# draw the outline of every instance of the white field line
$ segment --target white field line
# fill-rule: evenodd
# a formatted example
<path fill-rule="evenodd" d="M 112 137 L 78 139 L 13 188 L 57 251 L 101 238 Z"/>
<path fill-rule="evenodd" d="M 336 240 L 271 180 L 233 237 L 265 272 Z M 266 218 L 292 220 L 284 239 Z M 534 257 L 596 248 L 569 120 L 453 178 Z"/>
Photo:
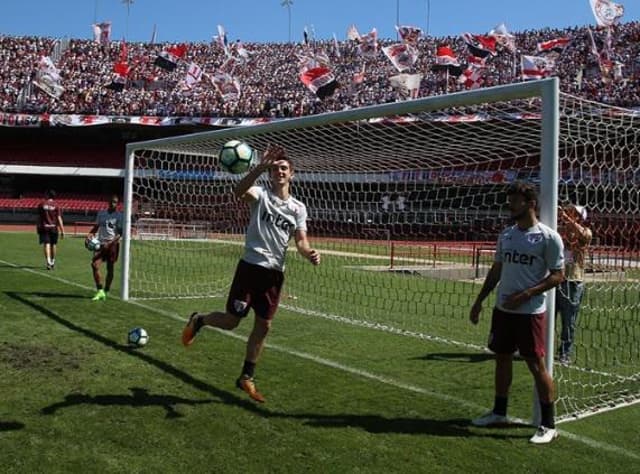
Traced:
<path fill-rule="evenodd" d="M 309 361 L 370 380 L 394 387 L 452 403 L 479 412 L 486 411 L 487 408 L 475 403 L 462 399 L 401 382 L 387 377 L 342 364 L 338 362 L 278 345 L 266 343 L 266 346 L 273 350 Z M 595 449 L 610 452 L 633 459 L 640 460 L 640 455 L 620 447 L 595 440 L 563 430 L 558 430 L 562 436 Z M 90 291 L 92 287 L 58 277 L 50 273 L 23 268 L 23 271 L 47 278 L 72 286 Z M 162 310 L 134 301 L 127 302 L 150 311 L 184 323 L 187 319 L 174 313 Z M 243 341 L 248 339 L 244 336 L 214 328 L 206 327 L 226 336 Z M 511 423 L 528 424 L 528 421 L 517 418 L 510 418 Z M 1 260 L 0 263 L 15 267 L 19 266 L 15 264 Z"/>

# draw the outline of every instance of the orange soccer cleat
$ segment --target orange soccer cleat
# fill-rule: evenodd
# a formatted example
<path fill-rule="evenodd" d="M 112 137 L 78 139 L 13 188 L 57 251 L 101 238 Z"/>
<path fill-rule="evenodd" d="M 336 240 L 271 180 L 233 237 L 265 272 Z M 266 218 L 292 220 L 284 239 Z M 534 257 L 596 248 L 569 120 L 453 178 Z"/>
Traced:
<path fill-rule="evenodd" d="M 266 401 L 262 394 L 258 391 L 255 382 L 253 378 L 247 375 L 243 375 L 236 380 L 236 386 L 240 389 L 247 393 L 252 399 L 260 403 L 264 403 Z"/>
<path fill-rule="evenodd" d="M 188 346 L 192 344 L 197 334 L 203 325 L 202 318 L 197 316 L 197 312 L 193 312 L 190 316 L 188 321 L 182 332 L 182 343 L 184 346 Z"/>

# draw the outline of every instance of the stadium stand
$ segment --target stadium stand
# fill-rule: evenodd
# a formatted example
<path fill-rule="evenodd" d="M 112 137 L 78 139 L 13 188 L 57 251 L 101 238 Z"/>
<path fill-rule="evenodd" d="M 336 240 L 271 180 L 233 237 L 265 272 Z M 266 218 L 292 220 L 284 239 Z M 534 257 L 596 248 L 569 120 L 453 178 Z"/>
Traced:
<path fill-rule="evenodd" d="M 52 98 L 32 87 L 26 97 L 19 97 L 34 76 L 40 56 L 49 55 L 56 40 L 51 38 L 0 37 L 0 113 L 99 114 L 126 116 L 291 117 L 398 100 L 400 95 L 391 87 L 389 77 L 397 72 L 381 51 L 373 57 L 361 57 L 353 40 L 339 43 L 340 56 L 336 55 L 332 42 L 318 41 L 315 48 L 327 52 L 340 87 L 332 97 L 320 102 L 298 79 L 299 67 L 296 55 L 303 52 L 302 44 L 244 44 L 250 59 L 233 71 L 243 89 L 239 99 L 225 101 L 210 83 L 204 80 L 187 94 L 175 85 L 186 75 L 184 66 L 169 72 L 154 66 L 154 57 L 168 45 L 140 43 L 127 45 L 131 71 L 126 88 L 120 93 L 106 88 L 113 78 L 112 69 L 120 54 L 120 42 L 113 42 L 105 46 L 86 40 L 72 39 L 57 64 L 65 91 L 59 99 Z M 514 33 L 519 53 L 535 55 L 538 42 L 564 37 L 572 40 L 557 59 L 555 72 L 561 80 L 561 90 L 599 102 L 628 107 L 640 106 L 640 22 L 628 22 L 613 27 L 610 61 L 619 64 L 617 79 L 606 84 L 602 84 L 597 60 L 592 53 L 587 28 L 541 29 Z M 466 62 L 467 48 L 461 37 L 434 38 L 429 36 L 418 41 L 419 58 L 413 69 L 424 74 L 419 96 L 439 94 L 466 87 L 453 81 L 446 85 L 442 74 L 432 69 L 438 44 L 449 44 L 462 62 Z M 183 64 L 194 62 L 209 74 L 218 70 L 225 61 L 224 51 L 216 44 L 189 43 Z M 489 61 L 485 86 L 520 81 L 514 54 L 502 53 Z M 353 77 L 364 66 L 366 73 L 362 84 L 353 84 Z M 604 44 L 604 33 L 595 32 L 599 43 Z M 391 44 L 391 40 L 379 40 L 380 47 Z"/>

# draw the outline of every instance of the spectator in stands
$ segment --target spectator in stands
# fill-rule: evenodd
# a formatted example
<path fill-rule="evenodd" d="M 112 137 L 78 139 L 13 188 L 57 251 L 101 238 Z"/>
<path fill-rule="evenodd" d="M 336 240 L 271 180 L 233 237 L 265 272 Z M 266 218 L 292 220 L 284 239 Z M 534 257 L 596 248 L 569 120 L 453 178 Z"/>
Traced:
<path fill-rule="evenodd" d="M 237 387 L 244 391 L 254 400 L 261 403 L 266 400 L 257 389 L 253 377 L 256 364 L 265 344 L 265 340 L 278 307 L 281 289 L 284 281 L 285 258 L 289 240 L 293 235 L 298 252 L 314 265 L 320 264 L 320 254 L 310 247 L 307 237 L 307 211 L 305 205 L 289 194 L 290 184 L 293 174 L 293 166 L 283 147 L 270 145 L 262 156 L 261 162 L 239 181 L 234 190 L 235 196 L 250 204 L 251 214 L 247 231 L 244 254 L 238 265 L 229 293 L 225 312 L 213 312 L 206 314 L 192 313 L 183 331 L 182 341 L 185 346 L 190 345 L 202 327 L 211 326 L 229 330 L 235 329 L 252 308 L 255 314 L 253 329 L 247 342 L 246 355 L 241 375 L 236 382 Z M 271 180 L 271 189 L 253 183 L 268 169 Z"/>
<path fill-rule="evenodd" d="M 375 57 L 362 57 L 354 41 L 339 43 L 340 55 L 334 54 L 332 42 L 316 41 L 316 47 L 327 51 L 337 80 L 342 86 L 331 97 L 321 102 L 300 82 L 297 62 L 290 60 L 301 52 L 302 45 L 291 43 L 243 44 L 251 55 L 234 66 L 233 75 L 241 85 L 241 94 L 223 96 L 207 81 L 201 81 L 186 93 L 178 83 L 184 79 L 187 64 L 194 62 L 211 75 L 221 72 L 226 56 L 219 44 L 191 43 L 184 59 L 173 72 L 157 69 L 153 60 L 162 47 L 156 44 L 130 43 L 128 47 L 131 68 L 125 90 L 119 92 L 105 88 L 112 80 L 112 69 L 120 54 L 120 43 L 100 45 L 88 40 L 71 39 L 55 64 L 61 72 L 64 91 L 58 99 L 51 97 L 34 84 L 33 74 L 41 57 L 51 53 L 55 40 L 51 38 L 1 36 L 0 42 L 0 112 L 96 115 L 284 118 L 401 100 L 402 93 L 390 87 L 390 61 L 379 51 Z M 537 55 L 537 42 L 567 36 L 572 42 L 556 57 L 554 74 L 559 77 L 562 91 L 591 100 L 626 107 L 640 107 L 640 79 L 638 59 L 640 52 L 640 21 L 613 25 L 610 38 L 613 60 L 623 63 L 615 77 L 602 77 L 597 61 L 591 52 L 588 27 L 534 30 L 515 33 L 519 54 Z M 468 56 L 468 50 L 461 37 L 445 38 L 424 37 L 417 42 L 419 56 L 413 70 L 424 74 L 420 87 L 420 96 L 436 95 L 466 88 L 452 77 L 447 85 L 445 75 L 432 71 L 437 44 L 448 43 L 460 59 Z M 502 52 L 486 62 L 484 87 L 520 81 L 516 56 L 507 52 Z M 353 75 L 364 68 L 366 72 L 363 82 L 353 83 Z M 380 47 L 391 45 L 393 40 L 379 39 Z M 597 41 L 604 41 L 603 33 L 595 33 Z"/>
<path fill-rule="evenodd" d="M 585 223 L 587 218 L 587 209 L 582 206 L 572 204 L 558 209 L 558 214 L 560 226 L 560 233 L 563 239 L 565 247 L 565 278 L 556 289 L 556 312 L 561 315 L 561 342 L 559 346 L 559 361 L 565 365 L 571 362 L 575 332 L 580 307 L 584 294 L 584 283 L 585 257 L 592 238 L 592 232 Z"/>
<path fill-rule="evenodd" d="M 495 354 L 495 394 L 493 410 L 471 422 L 477 426 L 490 426 L 507 423 L 508 396 L 512 378 L 513 355 L 517 351 L 523 357 L 535 381 L 540 403 L 541 423 L 530 442 L 537 444 L 550 443 L 557 435 L 554 418 L 554 383 L 545 366 L 546 303 L 545 292 L 557 286 L 563 279 L 563 244 L 559 234 L 539 221 L 536 216 L 537 195 L 532 185 L 516 182 L 509 187 L 507 194 L 510 213 L 516 224 L 509 227 L 500 234 L 497 244 L 494 262 L 470 311 L 470 319 L 473 324 L 478 324 L 483 301 L 498 284 L 498 293 L 492 317 L 489 339 L 489 347 Z"/>
<path fill-rule="evenodd" d="M 101 301 L 106 300 L 108 291 L 110 291 L 114 275 L 114 265 L 118 258 L 119 252 L 119 243 L 121 238 L 123 226 L 123 217 L 122 212 L 117 210 L 119 199 L 114 194 L 111 198 L 108 204 L 108 209 L 99 211 L 94 225 L 89 232 L 86 239 L 90 240 L 97 236 L 101 246 L 95 251 L 91 261 L 93 276 L 97 291 L 92 300 L 95 301 Z M 104 287 L 101 278 L 100 270 L 102 262 L 106 262 L 107 272 Z"/>
<path fill-rule="evenodd" d="M 47 270 L 51 270 L 55 268 L 55 263 L 58 238 L 64 238 L 64 227 L 62 217 L 62 211 L 55 200 L 56 194 L 54 190 L 48 190 L 45 199 L 38 207 L 38 213 L 37 230 L 39 237 L 39 242 L 43 247 Z"/>

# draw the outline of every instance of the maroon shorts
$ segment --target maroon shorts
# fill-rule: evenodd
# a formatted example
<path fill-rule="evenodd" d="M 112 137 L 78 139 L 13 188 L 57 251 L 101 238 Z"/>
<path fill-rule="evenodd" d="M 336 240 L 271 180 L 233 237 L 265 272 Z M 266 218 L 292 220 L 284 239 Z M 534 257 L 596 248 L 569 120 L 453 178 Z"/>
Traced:
<path fill-rule="evenodd" d="M 105 262 L 111 263 L 115 263 L 118 259 L 119 253 L 119 241 L 107 246 L 101 246 L 99 250 L 94 253 L 93 260 L 101 260 Z"/>
<path fill-rule="evenodd" d="M 59 234 L 57 228 L 53 230 L 38 230 L 39 242 L 41 244 L 47 244 L 56 245 L 58 241 Z"/>
<path fill-rule="evenodd" d="M 489 349 L 498 354 L 510 354 L 518 350 L 521 356 L 527 358 L 540 357 L 544 357 L 545 353 L 546 329 L 546 313 L 542 313 L 533 315 L 529 314 L 522 314 L 508 313 L 494 308 L 492 318 L 488 344 Z"/>
<path fill-rule="evenodd" d="M 227 300 L 226 308 L 227 312 L 239 317 L 245 317 L 252 307 L 257 316 L 267 320 L 273 319 L 279 304 L 281 290 L 284 280 L 284 273 L 278 270 L 266 268 L 240 260 L 237 267 Z"/>

